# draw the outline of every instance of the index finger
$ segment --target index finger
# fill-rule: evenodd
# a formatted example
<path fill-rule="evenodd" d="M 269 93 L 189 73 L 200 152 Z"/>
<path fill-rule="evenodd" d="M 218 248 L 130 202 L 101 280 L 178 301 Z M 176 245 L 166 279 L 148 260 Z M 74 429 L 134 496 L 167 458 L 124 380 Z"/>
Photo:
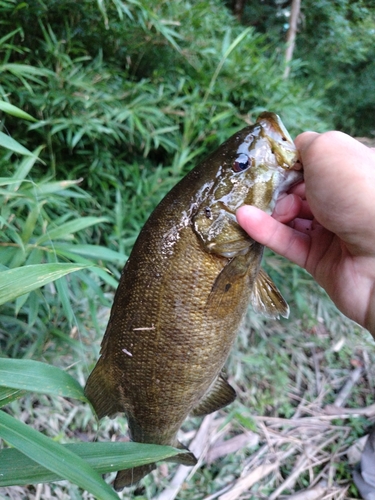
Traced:
<path fill-rule="evenodd" d="M 238 222 L 243 229 L 255 240 L 261 244 L 268 247 L 277 253 L 287 258 L 301 267 L 305 268 L 311 241 L 310 236 L 294 229 L 276 220 L 264 212 L 255 207 L 246 205 L 239 208 L 236 214 Z"/>

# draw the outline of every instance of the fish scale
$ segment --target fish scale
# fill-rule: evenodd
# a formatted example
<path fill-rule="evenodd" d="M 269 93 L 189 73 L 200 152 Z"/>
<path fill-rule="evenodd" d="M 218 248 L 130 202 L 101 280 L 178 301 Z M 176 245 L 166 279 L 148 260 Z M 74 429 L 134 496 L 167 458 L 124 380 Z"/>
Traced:
<path fill-rule="evenodd" d="M 298 158 L 293 142 L 276 114 L 262 113 L 254 124 L 237 133 L 194 169 L 171 190 L 153 212 L 140 233 L 124 269 L 116 292 L 109 322 L 102 342 L 101 355 L 87 382 L 85 391 L 99 418 L 122 412 L 128 417 L 129 436 L 133 441 L 174 446 L 185 449 L 177 440 L 177 433 L 187 414 L 203 415 L 222 408 L 234 400 L 235 392 L 222 376 L 221 371 L 236 337 L 239 326 L 250 302 L 255 309 L 271 317 L 288 316 L 288 306 L 271 280 L 260 268 L 263 247 L 251 239 L 236 222 L 235 210 L 244 203 L 253 204 L 270 213 L 279 194 L 301 179 L 301 173 L 292 169 Z M 155 463 L 118 472 L 114 486 L 118 490 L 135 483 L 155 468 Z M 194 454 L 185 452 L 173 457 L 171 461 L 191 465 L 197 463 Z"/>

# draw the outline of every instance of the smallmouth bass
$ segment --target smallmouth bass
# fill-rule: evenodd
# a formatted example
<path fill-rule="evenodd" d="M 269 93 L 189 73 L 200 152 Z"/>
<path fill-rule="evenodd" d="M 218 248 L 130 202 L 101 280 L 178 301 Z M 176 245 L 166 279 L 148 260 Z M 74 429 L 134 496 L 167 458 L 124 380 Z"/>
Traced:
<path fill-rule="evenodd" d="M 220 373 L 235 339 L 239 325 L 250 302 L 254 309 L 270 317 L 288 316 L 289 308 L 279 291 L 265 272 L 260 269 L 263 247 L 248 236 L 237 223 L 235 213 L 242 204 L 251 204 L 271 214 L 279 195 L 302 178 L 302 174 L 293 168 L 299 158 L 292 139 L 277 115 L 266 112 L 260 115 L 254 124 L 236 133 L 181 180 L 158 205 L 142 229 L 122 273 L 101 348 L 101 355 L 86 384 L 85 391 L 99 418 L 124 412 L 128 420 L 130 438 L 137 442 L 169 445 L 186 449 L 177 439 L 177 433 L 187 414 L 204 415 L 226 406 L 235 399 L 236 393 Z M 116 491 L 135 483 L 155 468 L 155 463 L 118 472 L 114 485 Z M 193 466 L 197 460 L 191 452 L 177 455 L 169 460 Z"/>

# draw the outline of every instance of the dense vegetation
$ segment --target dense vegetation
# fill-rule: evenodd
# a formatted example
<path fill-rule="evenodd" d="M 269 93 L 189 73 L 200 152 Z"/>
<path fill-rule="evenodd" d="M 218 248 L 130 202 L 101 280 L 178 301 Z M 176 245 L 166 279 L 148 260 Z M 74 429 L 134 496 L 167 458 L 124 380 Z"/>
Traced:
<path fill-rule="evenodd" d="M 374 26 L 374 3 L 370 0 L 302 0 L 296 47 L 294 54 L 296 67 L 293 78 L 306 87 L 311 95 L 322 98 L 319 114 L 327 120 L 330 126 L 356 136 L 375 135 L 375 104 L 374 100 L 375 84 L 374 41 L 375 37 Z M 241 22 L 245 25 L 254 25 L 257 31 L 263 33 L 274 47 L 286 34 L 291 1 L 285 0 L 266 0 L 262 2 L 236 1 L 229 4 L 244 4 L 240 16 Z"/>
<path fill-rule="evenodd" d="M 278 112 L 293 135 L 310 128 L 320 131 L 335 127 L 354 135 L 372 135 L 375 128 L 374 6 L 370 0 L 304 1 L 290 77 L 284 78 L 285 39 L 291 2 L 273 0 L 245 3 L 242 15 L 234 16 L 231 3 L 221 0 L 177 1 L 135 0 L 32 1 L 0 0 L 0 106 L 1 120 L 0 151 L 0 267 L 3 277 L 0 287 L 0 352 L 3 360 L 40 360 L 67 370 L 83 384 L 97 355 L 104 326 L 103 313 L 110 304 L 119 273 L 148 214 L 174 183 L 208 152 L 246 123 L 251 123 L 259 111 L 266 109 Z M 25 420 L 35 427 L 33 405 L 39 409 L 52 404 L 47 396 L 25 396 L 21 389 L 40 392 L 46 377 L 39 365 L 0 365 L 0 399 L 17 418 L 26 412 Z M 311 312 L 310 295 L 323 297 L 304 273 L 278 261 L 271 271 L 302 319 L 311 329 L 317 320 Z M 56 371 L 56 387 L 44 393 L 85 399 L 73 379 L 66 380 Z M 278 401 L 274 389 L 264 391 L 264 399 L 250 395 L 260 414 L 278 406 L 288 415 L 287 403 Z M 94 417 L 86 409 L 69 437 L 76 440 Z M 48 435 L 56 436 L 56 429 L 40 422 L 36 427 Z M 20 375 L 26 371 L 39 381 L 28 385 Z M 278 366 L 285 366 L 286 360 L 281 353 Z M 65 475 L 85 489 L 89 486 Z M 17 446 L 9 437 L 3 436 L 7 442 Z M 11 420 L 2 423 L 12 429 Z M 250 350 L 244 335 L 243 344 Z"/>

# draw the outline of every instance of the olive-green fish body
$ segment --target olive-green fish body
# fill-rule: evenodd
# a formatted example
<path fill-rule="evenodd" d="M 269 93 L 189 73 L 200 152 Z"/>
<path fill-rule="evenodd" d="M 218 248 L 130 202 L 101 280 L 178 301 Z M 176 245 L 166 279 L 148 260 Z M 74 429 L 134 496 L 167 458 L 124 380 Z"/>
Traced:
<path fill-rule="evenodd" d="M 260 269 L 263 247 L 248 236 L 236 222 L 235 210 L 243 204 L 252 204 L 271 213 L 279 193 L 286 190 L 302 176 L 292 168 L 297 160 L 297 154 L 292 141 L 277 116 L 270 113 L 263 113 L 254 125 L 237 133 L 194 169 L 168 193 L 149 218 L 139 236 L 123 271 L 102 345 L 101 356 L 87 383 L 85 390 L 99 417 L 124 412 L 128 418 L 130 438 L 135 441 L 183 447 L 175 437 L 187 414 L 203 415 L 223 407 L 233 401 L 236 393 L 220 374 L 235 339 L 239 325 L 250 302 L 258 310 L 272 317 L 288 314 L 288 307 L 270 278 Z M 115 484 L 116 490 L 136 482 L 156 466 L 152 464 L 118 472 Z M 194 464 L 196 460 L 192 453 L 182 453 L 173 458 L 180 463 Z"/>

